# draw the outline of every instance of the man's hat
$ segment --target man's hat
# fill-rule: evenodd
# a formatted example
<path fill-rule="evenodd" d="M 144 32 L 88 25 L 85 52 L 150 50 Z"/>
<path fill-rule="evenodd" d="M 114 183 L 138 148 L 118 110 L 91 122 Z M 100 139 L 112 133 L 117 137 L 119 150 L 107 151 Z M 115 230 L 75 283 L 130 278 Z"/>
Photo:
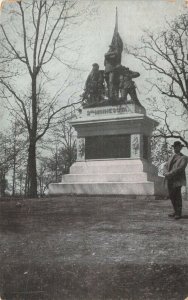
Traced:
<path fill-rule="evenodd" d="M 180 141 L 175 141 L 173 145 L 171 146 L 174 147 L 179 146 L 184 147 L 183 143 L 182 145 Z"/>
<path fill-rule="evenodd" d="M 97 63 L 93 63 L 92 66 L 98 66 L 99 68 L 99 64 Z"/>

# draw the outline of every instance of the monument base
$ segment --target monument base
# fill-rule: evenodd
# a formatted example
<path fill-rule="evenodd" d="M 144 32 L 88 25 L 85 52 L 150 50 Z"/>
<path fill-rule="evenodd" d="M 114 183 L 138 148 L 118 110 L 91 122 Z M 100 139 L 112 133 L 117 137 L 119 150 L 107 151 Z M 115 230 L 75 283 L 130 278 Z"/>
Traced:
<path fill-rule="evenodd" d="M 128 103 L 123 105 L 103 107 L 89 108 L 81 110 L 78 115 L 70 122 L 77 132 L 77 161 L 70 167 L 70 174 L 62 176 L 62 183 L 52 183 L 49 187 L 49 192 L 51 195 L 64 194 L 106 195 L 116 195 L 161 196 L 165 195 L 163 178 L 157 176 L 158 172 L 156 167 L 151 164 L 151 152 L 150 141 L 153 129 L 159 124 L 156 121 L 146 116 L 146 112 L 144 108 L 134 103 Z"/>
<path fill-rule="evenodd" d="M 162 196 L 166 195 L 166 191 L 165 191 L 162 177 L 157 176 L 157 169 L 147 161 L 139 159 L 114 159 L 112 160 L 89 160 L 77 162 L 73 164 L 70 170 L 70 174 L 63 175 L 61 183 L 52 183 L 49 187 L 49 193 L 52 195 L 73 194 L 100 195 L 128 195 L 151 196 Z"/>

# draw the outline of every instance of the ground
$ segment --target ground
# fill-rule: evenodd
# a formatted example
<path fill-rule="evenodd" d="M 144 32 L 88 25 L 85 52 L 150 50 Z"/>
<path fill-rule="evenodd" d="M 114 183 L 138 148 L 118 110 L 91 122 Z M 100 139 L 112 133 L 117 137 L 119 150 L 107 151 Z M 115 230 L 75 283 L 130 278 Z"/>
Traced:
<path fill-rule="evenodd" d="M 0 298 L 8 300 L 43 300 L 94 299 L 151 300 L 184 300 L 188 295 L 188 201 L 184 201 L 184 214 L 181 220 L 175 220 L 168 218 L 168 214 L 171 210 L 170 200 L 138 199 L 128 199 L 124 197 L 85 197 L 65 196 L 51 199 L 25 200 L 1 200 L 0 205 L 0 262 L 1 266 L 0 279 Z"/>

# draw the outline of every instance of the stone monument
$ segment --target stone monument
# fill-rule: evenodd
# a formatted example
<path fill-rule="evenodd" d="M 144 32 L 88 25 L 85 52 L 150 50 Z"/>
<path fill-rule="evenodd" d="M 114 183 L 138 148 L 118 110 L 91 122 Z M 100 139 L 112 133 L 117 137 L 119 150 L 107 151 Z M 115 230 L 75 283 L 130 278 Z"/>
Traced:
<path fill-rule="evenodd" d="M 63 175 L 62 182 L 50 184 L 49 190 L 50 194 L 80 194 L 105 195 L 109 194 L 116 195 L 151 195 L 156 196 L 164 194 L 162 179 L 158 175 L 156 167 L 151 164 L 151 160 L 150 141 L 152 132 L 158 124 L 157 122 L 146 115 L 146 110 L 141 104 L 137 96 L 135 83 L 132 79 L 140 76 L 139 73 L 131 70 L 126 66 L 121 65 L 121 57 L 123 49 L 123 43 L 118 31 L 117 9 L 116 12 L 116 22 L 112 41 L 107 52 L 104 57 L 104 70 L 100 70 L 99 65 L 94 63 L 86 81 L 84 90 L 82 108 L 76 117 L 71 122 L 77 133 L 77 161 L 71 166 L 69 175 Z"/>

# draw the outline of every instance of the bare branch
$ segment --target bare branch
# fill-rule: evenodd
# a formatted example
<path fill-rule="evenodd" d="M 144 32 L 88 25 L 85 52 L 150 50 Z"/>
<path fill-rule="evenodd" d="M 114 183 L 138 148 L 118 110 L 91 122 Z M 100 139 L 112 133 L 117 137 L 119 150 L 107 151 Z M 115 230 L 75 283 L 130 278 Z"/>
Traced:
<path fill-rule="evenodd" d="M 76 105 L 82 102 L 82 100 L 75 102 L 62 107 L 58 109 L 50 115 L 49 115 L 46 126 L 45 127 L 42 133 L 37 136 L 36 141 L 37 141 L 42 138 L 48 129 L 49 129 L 50 125 L 51 122 L 53 117 L 61 111 L 65 109 L 74 105 Z"/>
<path fill-rule="evenodd" d="M 57 27 L 57 26 L 61 19 L 67 3 L 67 0 L 64 0 L 63 6 L 57 19 L 54 25 L 51 30 L 50 35 L 49 33 L 49 37 L 47 41 L 43 52 L 40 60 L 39 61 L 39 66 L 40 68 L 43 64 L 44 59 L 49 45 L 51 41 L 53 35 Z"/>
<path fill-rule="evenodd" d="M 17 56 L 15 57 L 21 61 L 21 62 L 26 63 L 27 63 L 26 60 L 23 59 L 26 57 L 21 57 L 18 52 L 12 44 L 9 39 L 2 24 L 0 24 L 0 26 L 2 30 L 4 36 L 6 40 L 12 51 L 12 52 L 9 50 L 10 53 L 14 52 L 13 53 Z"/>
<path fill-rule="evenodd" d="M 32 77 L 32 73 L 33 75 L 29 61 L 27 50 L 27 46 L 26 39 L 27 35 L 25 21 L 25 16 L 21 1 L 20 1 L 18 2 L 17 2 L 20 8 L 22 19 L 23 35 L 24 50 L 26 61 L 27 66 L 29 71 L 30 76 Z"/>
<path fill-rule="evenodd" d="M 24 113 L 25 119 L 27 126 L 29 132 L 30 130 L 30 125 L 27 113 L 23 100 L 19 97 L 11 86 L 7 83 L 1 79 L 0 78 L 0 83 L 5 86 L 10 93 L 14 96 L 21 105 Z"/>

